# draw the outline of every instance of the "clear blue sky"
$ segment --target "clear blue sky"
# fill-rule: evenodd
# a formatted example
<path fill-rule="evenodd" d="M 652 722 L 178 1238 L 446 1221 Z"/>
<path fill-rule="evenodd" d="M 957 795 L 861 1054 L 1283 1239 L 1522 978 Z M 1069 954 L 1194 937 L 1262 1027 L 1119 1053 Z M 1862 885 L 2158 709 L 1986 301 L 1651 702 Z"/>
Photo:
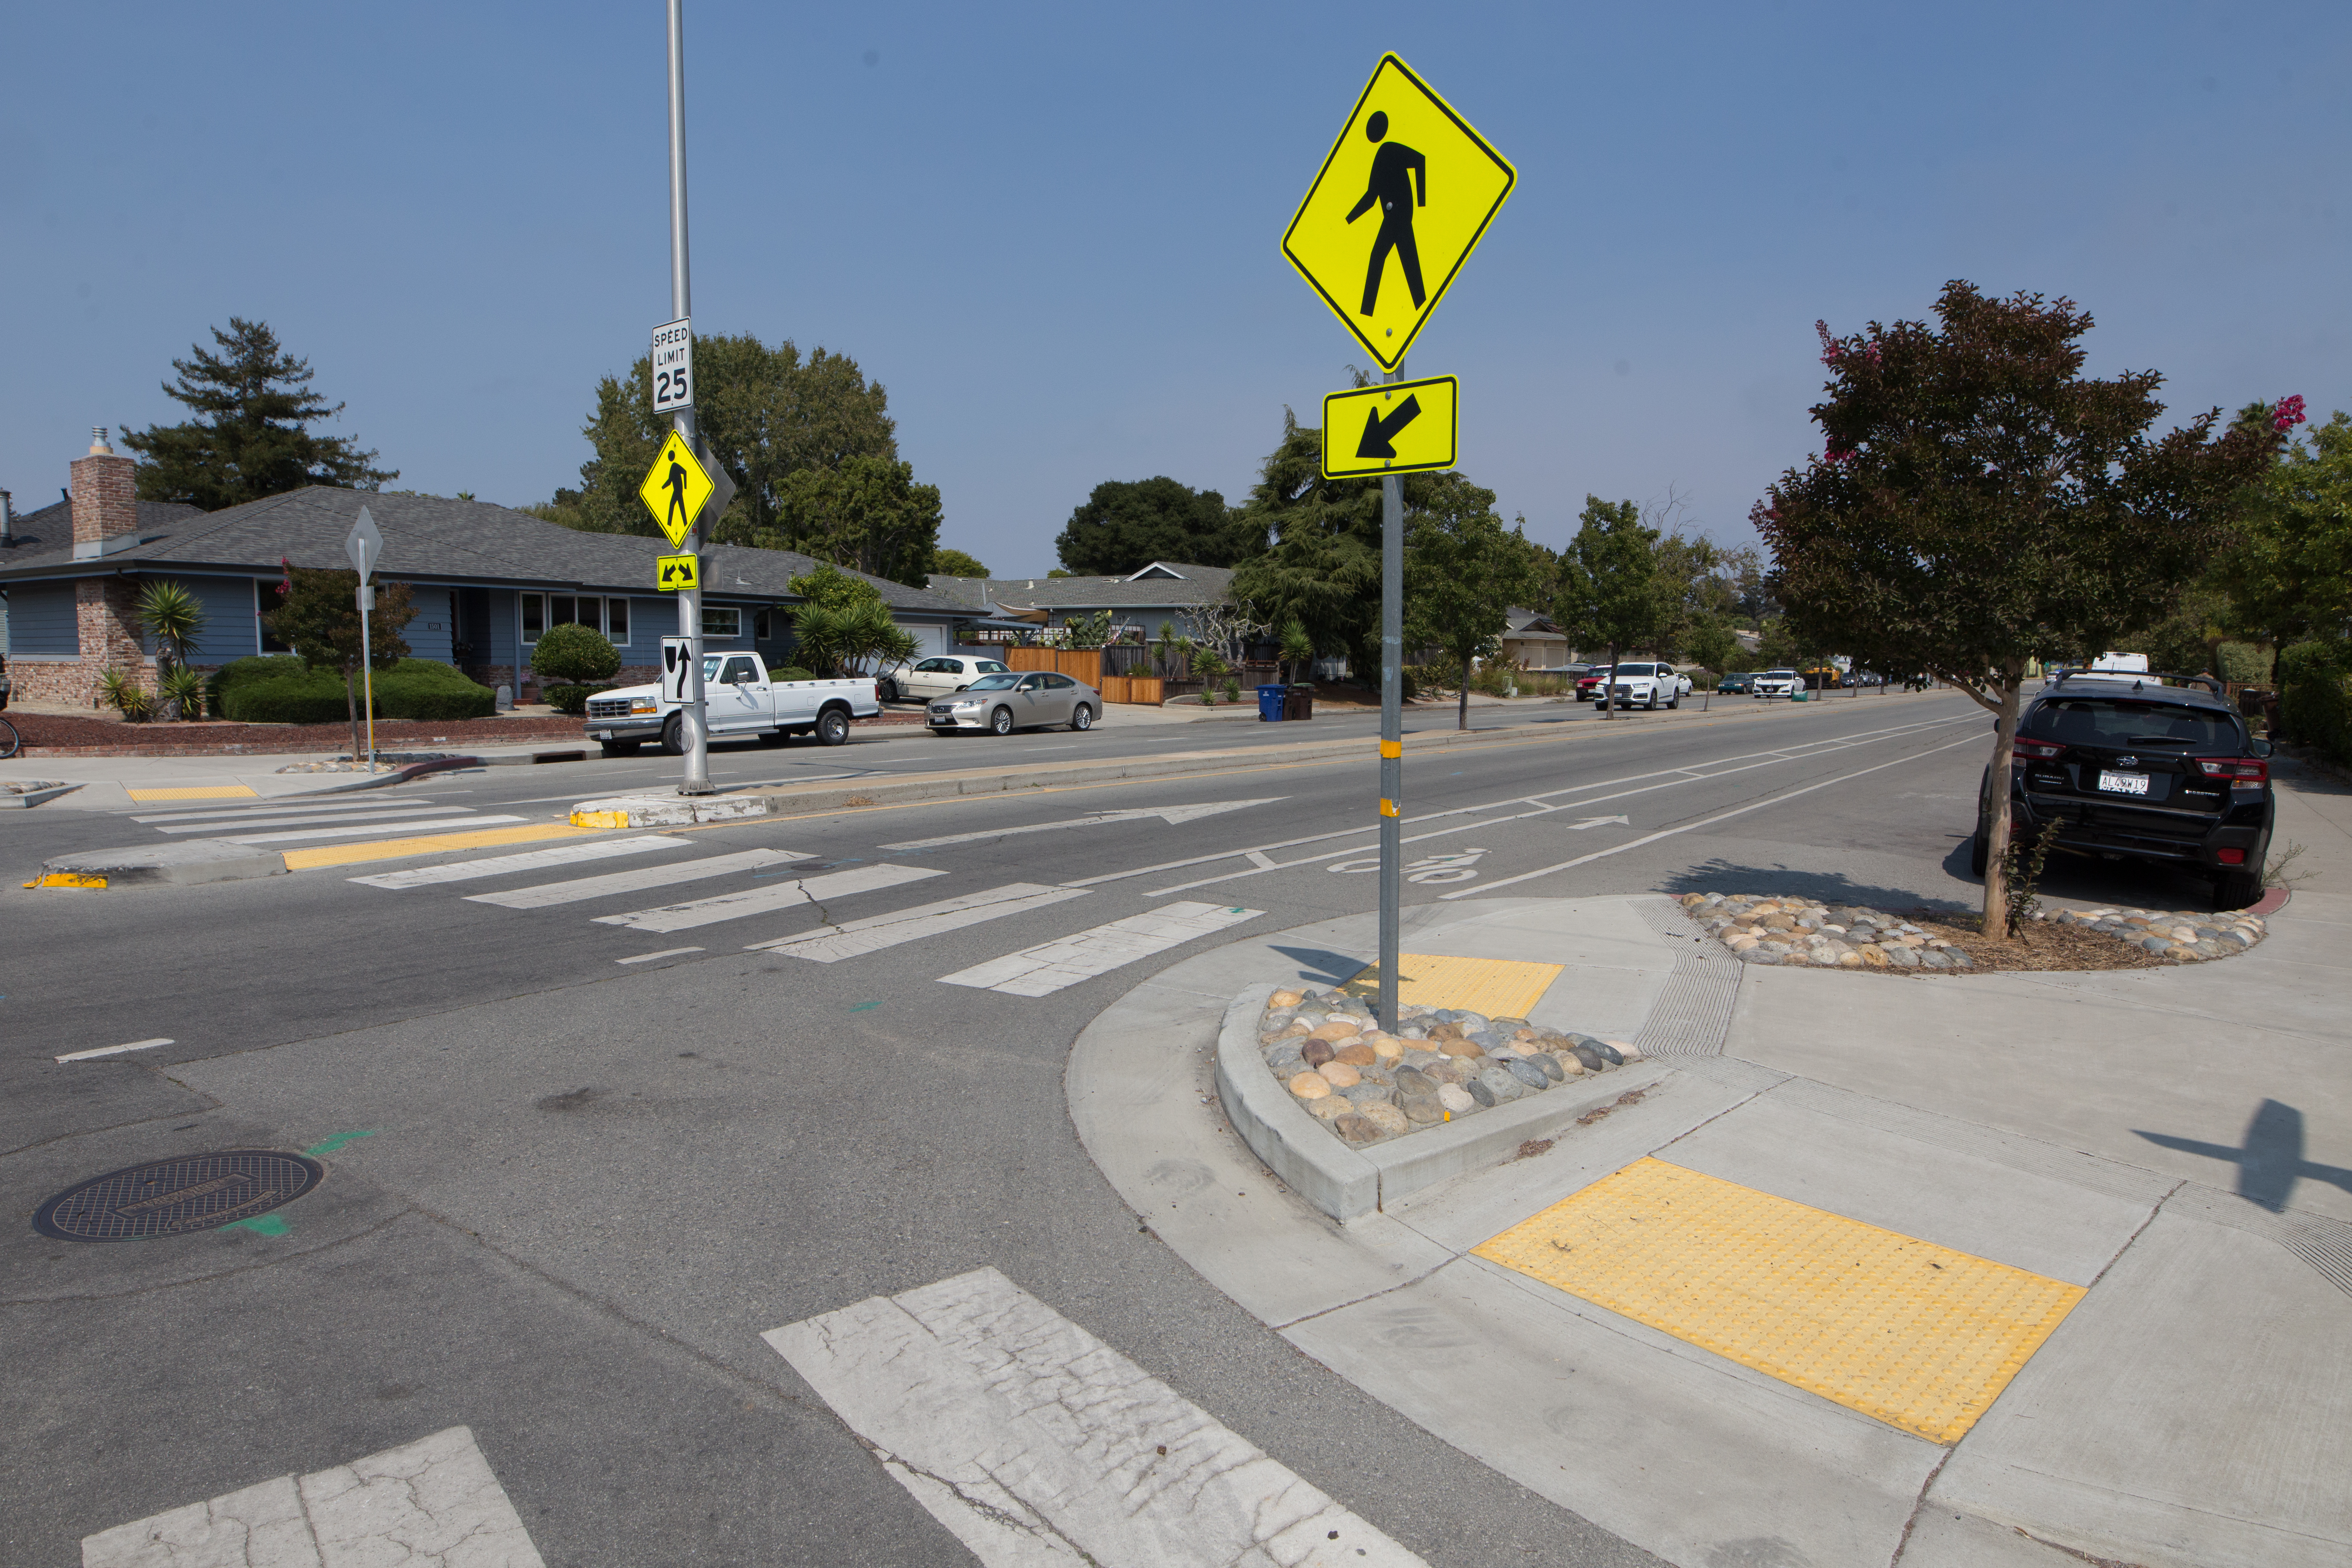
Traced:
<path fill-rule="evenodd" d="M 2094 312 L 2093 370 L 2160 369 L 2174 414 L 2301 392 L 2318 414 L 2352 405 L 2346 195 L 2352 9 L 2340 4 L 1586 5 L 793 5 L 688 0 L 689 145 L 697 325 L 844 351 L 888 388 L 903 455 L 944 494 L 944 538 L 1006 574 L 1045 571 L 1058 527 L 1097 481 L 1165 474 L 1241 499 L 1292 405 L 1308 419 L 1361 352 L 1280 258 L 1278 236 L 1381 49 L 1397 49 L 1518 165 L 1519 187 L 1415 348 L 1408 371 L 1464 380 L 1462 467 L 1547 542 L 1563 542 L 1587 492 L 1651 500 L 1675 487 L 1704 530 L 1738 543 L 1760 488 L 1818 444 L 1804 414 L 1821 382 L 1811 323 L 1925 316 L 1946 279 L 2072 296 Z M 627 367 L 667 310 L 662 4 L 15 5 L 0 22 L 0 270 L 10 347 L 0 389 L 0 481 L 27 510 L 55 497 L 91 425 L 171 421 L 167 362 L 233 313 L 268 321 L 405 487 L 521 504 L 576 481 L 595 378 Z"/>

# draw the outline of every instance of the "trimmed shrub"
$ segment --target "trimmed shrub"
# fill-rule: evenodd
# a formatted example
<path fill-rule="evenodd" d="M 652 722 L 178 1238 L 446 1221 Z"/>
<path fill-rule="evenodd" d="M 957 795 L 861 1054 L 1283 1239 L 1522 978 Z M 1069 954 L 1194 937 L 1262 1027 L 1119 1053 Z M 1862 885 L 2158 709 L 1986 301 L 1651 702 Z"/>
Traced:
<path fill-rule="evenodd" d="M 620 654 L 602 633 L 585 625 L 572 623 L 546 628 L 536 644 L 530 666 L 545 683 L 591 682 L 608 679 L 620 668 Z"/>
<path fill-rule="evenodd" d="M 350 711 L 341 679 L 321 673 L 310 679 L 265 679 L 229 687 L 220 709 L 226 718 L 241 722 L 300 724 L 344 722 Z"/>
<path fill-rule="evenodd" d="M 341 675 L 331 670 L 307 670 L 299 658 L 283 656 L 236 660 L 215 675 L 215 710 L 230 720 L 259 723 L 322 723 L 346 721 L 350 710 Z M 375 717 L 444 721 L 490 716 L 495 710 L 495 694 L 467 679 L 448 664 L 407 658 L 391 669 L 374 672 Z"/>
<path fill-rule="evenodd" d="M 819 678 L 810 670 L 795 666 L 788 666 L 783 668 L 771 671 L 772 681 L 782 682 L 815 680 Z"/>
<path fill-rule="evenodd" d="M 2315 641 L 2298 644 L 2283 650 L 2279 658 L 2281 693 L 2280 718 L 2288 736 L 2299 744 L 2309 746 L 2337 765 L 2352 765 L 2352 643 Z"/>
<path fill-rule="evenodd" d="M 593 685 L 566 684 L 547 687 L 542 692 L 542 700 L 561 712 L 573 716 L 583 716 L 589 697 L 615 689 L 610 684 Z"/>

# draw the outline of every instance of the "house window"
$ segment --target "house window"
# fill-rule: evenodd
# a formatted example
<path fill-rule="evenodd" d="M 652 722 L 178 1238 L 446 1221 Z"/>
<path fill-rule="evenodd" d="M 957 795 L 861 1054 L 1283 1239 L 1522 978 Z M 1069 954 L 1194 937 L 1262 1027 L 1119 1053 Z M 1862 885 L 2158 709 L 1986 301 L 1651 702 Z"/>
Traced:
<path fill-rule="evenodd" d="M 546 595 L 535 593 L 525 593 L 520 595 L 521 609 L 521 639 L 524 644 L 532 644 L 539 640 L 546 626 Z"/>
<path fill-rule="evenodd" d="M 581 623 L 601 631 L 617 647 L 627 646 L 629 639 L 629 601 L 625 597 L 604 598 L 598 596 L 524 593 L 520 595 L 521 640 L 526 646 L 535 644 L 548 626 Z"/>
<path fill-rule="evenodd" d="M 705 606 L 701 613 L 701 630 L 704 637 L 732 640 L 740 637 L 741 613 L 739 608 Z"/>
<path fill-rule="evenodd" d="M 754 612 L 754 640 L 763 643 L 772 640 L 772 611 L 763 608 Z"/>
<path fill-rule="evenodd" d="M 258 633 L 260 651 L 265 654 L 285 654 L 294 652 L 292 647 L 276 637 L 261 618 L 274 612 L 282 602 L 276 592 L 278 584 L 257 580 L 255 584 L 257 625 Z"/>
<path fill-rule="evenodd" d="M 629 638 L 629 616 L 630 601 L 625 597 L 614 597 L 604 601 L 607 637 L 617 647 L 628 646 Z"/>
<path fill-rule="evenodd" d="M 581 618 L 578 613 L 579 601 L 572 595 L 554 595 L 550 596 L 550 624 L 554 625 L 573 624 Z"/>

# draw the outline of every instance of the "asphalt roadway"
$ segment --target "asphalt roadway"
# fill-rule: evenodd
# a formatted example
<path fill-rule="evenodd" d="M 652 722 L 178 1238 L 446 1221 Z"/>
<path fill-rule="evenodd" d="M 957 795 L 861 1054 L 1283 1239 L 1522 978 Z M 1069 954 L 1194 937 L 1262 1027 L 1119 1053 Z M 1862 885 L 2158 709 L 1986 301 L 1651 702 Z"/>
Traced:
<path fill-rule="evenodd" d="M 0 1330 L 11 1352 L 0 1436 L 0 1562 L 68 1565 L 93 1531 L 467 1426 L 550 1564 L 954 1563 L 972 1561 L 760 1338 L 764 1331 L 990 1265 L 1433 1563 L 1622 1563 L 1653 1559 L 1496 1476 L 1293 1351 L 1172 1258 L 1091 1166 L 1064 1109 L 1062 1062 L 1082 1026 L 1159 969 L 1218 944 L 1370 907 L 1375 771 L 1363 756 L 692 830 L 690 846 L 579 867 L 401 889 L 352 881 L 414 862 L 360 865 L 208 887 L 25 892 L 13 886 L 50 853 L 141 842 L 131 814 L 16 813 L 0 829 L 10 880 L 0 1055 Z M 1407 763 L 1408 900 L 1717 889 L 1802 891 L 1890 907 L 1975 901 L 1965 855 L 1989 724 L 1965 698 L 1934 693 L 1601 725 L 1581 709 Z M 229 1147 L 324 1148 L 330 1179 L 280 1214 L 288 1227 L 80 1247 L 37 1237 L 25 1220 L 40 1200 L 86 1176 L 176 1153 Z M 719 753 L 719 783 L 1297 740 L 1297 728 L 1233 724 L 961 740 L 864 731 L 851 748 Z M 1183 900 L 1234 911 L 1227 928 L 1036 995 L 943 978 Z M 464 774 L 383 793 L 530 816 L 654 781 L 676 763 L 651 760 Z M 834 963 L 749 947 L 1018 882 L 1072 895 Z M 554 903 L 476 901 L 561 879 L 757 848 L 805 858 L 677 886 Z M 680 930 L 611 922 L 628 911 L 847 872 L 835 888 Z M 2126 868 L 2058 874 L 2054 892 L 2185 906 L 2193 886 Z M 54 1057 L 151 1038 L 173 1044 L 61 1065 Z M 1373 733 L 1353 717 L 1312 733 Z"/>

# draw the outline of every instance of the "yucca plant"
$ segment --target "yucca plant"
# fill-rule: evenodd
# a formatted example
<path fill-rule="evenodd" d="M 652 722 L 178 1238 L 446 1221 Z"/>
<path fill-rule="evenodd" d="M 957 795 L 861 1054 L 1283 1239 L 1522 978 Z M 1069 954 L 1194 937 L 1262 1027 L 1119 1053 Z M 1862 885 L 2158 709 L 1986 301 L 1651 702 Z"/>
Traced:
<path fill-rule="evenodd" d="M 155 710 L 155 696 L 138 683 L 136 677 L 110 667 L 99 677 L 99 694 L 102 701 L 119 710 L 131 721 L 142 721 L 152 717 Z"/>
<path fill-rule="evenodd" d="M 204 715 L 206 695 L 206 681 L 204 674 L 184 664 L 175 664 L 159 671 L 157 696 L 182 720 L 201 719 Z"/>
<path fill-rule="evenodd" d="M 163 662 L 185 666 L 206 619 L 200 599 L 184 584 L 173 580 L 155 580 L 145 584 L 137 601 L 136 616 L 142 633 L 155 639 Z"/>

